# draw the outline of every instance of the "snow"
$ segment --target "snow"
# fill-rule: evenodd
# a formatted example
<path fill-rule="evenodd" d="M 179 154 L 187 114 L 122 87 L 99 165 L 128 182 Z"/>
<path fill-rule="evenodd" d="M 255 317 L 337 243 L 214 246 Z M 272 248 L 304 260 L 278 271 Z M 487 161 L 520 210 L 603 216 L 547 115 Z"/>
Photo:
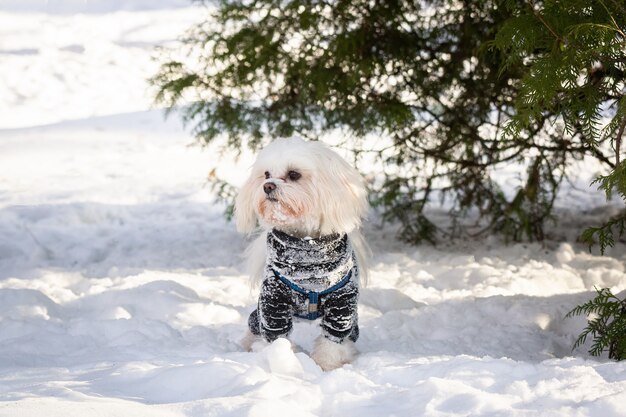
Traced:
<path fill-rule="evenodd" d="M 588 345 L 572 351 L 571 345 L 585 323 L 584 318 L 563 319 L 568 310 L 593 296 L 594 287 L 609 287 L 617 293 L 626 289 L 624 244 L 599 257 L 574 242 L 555 239 L 542 244 L 503 244 L 496 238 L 413 247 L 395 241 L 393 227 L 369 223 L 364 232 L 373 250 L 370 285 L 362 290 L 359 310 L 361 333 L 356 362 L 325 373 L 307 355 L 319 330 L 314 323 L 297 323 L 293 336 L 296 352 L 282 339 L 249 354 L 238 345 L 257 297 L 249 288 L 241 257 L 247 243 L 226 220 L 204 180 L 214 165 L 235 178 L 244 176 L 250 160 L 233 163 L 211 149 L 188 146 L 193 140 L 174 117 L 164 122 L 161 111 L 152 109 L 146 78 L 155 70 L 152 45 L 170 45 L 181 31 L 205 13 L 176 1 L 156 2 L 0 1 L 0 90 L 0 197 L 0 416 L 336 416 L 626 416 L 626 364 L 588 356 Z M 569 236 L 590 219 L 602 218 L 604 211 L 595 207 L 602 195 L 572 189 L 560 207 L 584 207 L 584 213 L 566 212 L 552 236 Z M 573 183 L 587 183 L 591 167 Z"/>

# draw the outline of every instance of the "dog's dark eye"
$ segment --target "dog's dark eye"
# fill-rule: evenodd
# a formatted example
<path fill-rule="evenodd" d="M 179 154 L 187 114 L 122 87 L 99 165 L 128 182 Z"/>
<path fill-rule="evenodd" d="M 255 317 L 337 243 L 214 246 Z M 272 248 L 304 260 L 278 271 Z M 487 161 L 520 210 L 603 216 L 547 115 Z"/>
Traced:
<path fill-rule="evenodd" d="M 290 180 L 292 181 L 296 181 L 301 178 L 302 175 L 299 172 L 295 171 L 291 170 L 293 171 L 289 171 L 287 175 Z"/>
<path fill-rule="evenodd" d="M 265 179 L 269 179 L 270 177 L 270 173 L 267 171 L 265 171 L 264 176 L 265 174 Z"/>

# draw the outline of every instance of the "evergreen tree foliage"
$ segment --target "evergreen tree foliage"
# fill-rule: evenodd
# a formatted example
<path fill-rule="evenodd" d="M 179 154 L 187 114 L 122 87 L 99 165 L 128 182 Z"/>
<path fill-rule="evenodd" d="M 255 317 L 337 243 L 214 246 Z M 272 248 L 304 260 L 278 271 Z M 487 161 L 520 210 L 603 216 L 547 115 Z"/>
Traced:
<path fill-rule="evenodd" d="M 515 103 L 515 113 L 503 128 L 503 136 L 524 138 L 528 127 L 550 114 L 555 122 L 563 126 L 563 140 L 575 140 L 590 153 L 602 160 L 611 168 L 611 172 L 595 181 L 606 193 L 608 199 L 616 190 L 626 203 L 626 165 L 620 158 L 622 138 L 626 124 L 626 3 L 614 0 L 547 0 L 536 3 L 530 0 L 521 7 L 514 1 L 503 2 L 503 6 L 509 9 L 514 16 L 504 24 L 490 45 L 502 52 L 505 57 L 502 68 L 524 67 L 524 75 L 519 81 Z M 614 244 L 614 235 L 623 236 L 626 223 L 626 211 L 601 226 L 590 228 L 581 235 L 581 240 L 591 245 L 598 242 L 601 252 Z M 613 156 L 605 155 L 608 150 Z"/>
<path fill-rule="evenodd" d="M 258 148 L 271 138 L 297 134 L 312 139 L 340 128 L 357 161 L 364 151 L 365 138 L 379 137 L 374 153 L 383 164 L 382 181 L 371 184 L 372 203 L 381 208 L 386 218 L 402 223 L 401 237 L 410 242 L 433 241 L 437 228 L 424 209 L 445 199 L 457 226 L 469 212 L 480 215 L 482 231 L 501 232 L 511 239 L 543 239 L 545 223 L 551 219 L 552 206 L 568 164 L 589 154 L 610 167 L 616 167 L 603 145 L 608 141 L 619 147 L 618 134 L 626 105 L 623 95 L 624 61 L 617 44 L 622 41 L 619 23 L 626 21 L 620 3 L 610 0 L 608 9 L 584 1 L 460 0 L 328 0 L 220 0 L 205 23 L 191 30 L 186 40 L 186 57 L 164 56 L 160 72 L 151 80 L 158 89 L 157 100 L 171 107 L 182 106 L 183 116 L 203 144 L 218 141 L 233 149 Z M 496 178 L 501 167 L 513 162 L 525 168 L 515 194 L 507 195 Z M 216 180 L 226 199 L 230 194 L 228 186 Z M 601 127 L 606 112 L 614 115 L 608 125 Z M 447 233 L 460 234 L 464 229 L 456 227 Z"/>
<path fill-rule="evenodd" d="M 603 352 L 608 351 L 608 358 L 618 360 L 626 360 L 626 299 L 617 298 L 609 289 L 606 288 L 598 290 L 595 298 L 583 304 L 578 306 L 568 313 L 567 317 L 582 315 L 590 317 L 587 326 L 575 341 L 574 348 L 583 345 L 586 341 L 589 335 L 593 336 L 593 341 L 589 353 L 594 356 L 600 356 Z"/>
<path fill-rule="evenodd" d="M 626 211 L 620 215 L 614 217 L 610 219 L 604 224 L 598 227 L 591 227 L 585 230 L 581 236 L 581 241 L 588 243 L 590 248 L 596 243 L 599 245 L 601 253 L 604 253 L 605 249 L 610 246 L 614 246 L 614 236 L 616 235 L 620 237 L 626 234 Z M 623 201 L 626 202 L 626 160 L 618 164 L 610 174 L 598 177 L 593 183 L 599 184 L 598 188 L 604 190 L 608 199 L 610 199 L 614 191 L 617 191 Z"/>

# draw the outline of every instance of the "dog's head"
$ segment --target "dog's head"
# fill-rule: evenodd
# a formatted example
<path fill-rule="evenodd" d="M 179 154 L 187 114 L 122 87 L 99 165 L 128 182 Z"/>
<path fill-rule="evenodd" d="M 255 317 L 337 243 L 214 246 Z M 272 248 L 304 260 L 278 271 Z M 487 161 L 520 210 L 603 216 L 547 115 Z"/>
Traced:
<path fill-rule="evenodd" d="M 257 222 L 264 228 L 274 228 L 306 235 L 340 233 L 348 233 L 358 228 L 367 208 L 366 192 L 361 175 L 336 153 L 320 142 L 306 141 L 296 138 L 276 140 L 262 150 L 253 166 L 250 177 L 240 190 L 235 203 L 235 217 L 238 231 L 249 233 L 255 230 Z"/>

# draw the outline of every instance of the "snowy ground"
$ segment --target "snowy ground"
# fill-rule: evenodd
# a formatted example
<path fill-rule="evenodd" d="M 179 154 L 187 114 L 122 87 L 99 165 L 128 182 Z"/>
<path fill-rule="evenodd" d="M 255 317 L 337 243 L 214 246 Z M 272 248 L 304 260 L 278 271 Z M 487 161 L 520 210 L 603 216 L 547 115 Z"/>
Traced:
<path fill-rule="evenodd" d="M 584 325 L 584 318 L 564 319 L 565 312 L 592 295 L 594 286 L 626 290 L 625 253 L 623 244 L 604 257 L 589 254 L 584 247 L 564 242 L 502 246 L 497 239 L 414 248 L 395 242 L 393 229 L 369 224 L 365 232 L 374 252 L 370 287 L 364 289 L 360 309 L 361 324 L 360 355 L 353 364 L 324 374 L 304 352 L 294 354 L 282 339 L 257 354 L 242 352 L 238 344 L 256 297 L 249 292 L 240 257 L 246 243 L 224 219 L 204 181 L 209 170 L 221 156 L 189 145 L 191 138 L 174 119 L 164 123 L 159 110 L 152 110 L 144 79 L 156 68 L 150 58 L 153 45 L 168 44 L 202 13 L 177 1 L 157 2 L 0 0 L 0 244 L 0 416 L 252 416 L 626 416 L 626 364 L 588 357 L 584 348 L 571 352 L 572 341 Z M 592 218 L 601 196 L 572 188 L 560 205 L 585 208 L 586 212 L 566 213 L 569 220 L 553 235 L 569 235 L 581 225 L 576 220 Z M 317 331 L 313 324 L 300 323 L 293 337 L 307 351 Z M 243 161 L 239 166 L 222 164 L 221 169 L 240 175 L 246 169 Z M 586 183 L 592 172 L 581 172 L 580 183 Z"/>

